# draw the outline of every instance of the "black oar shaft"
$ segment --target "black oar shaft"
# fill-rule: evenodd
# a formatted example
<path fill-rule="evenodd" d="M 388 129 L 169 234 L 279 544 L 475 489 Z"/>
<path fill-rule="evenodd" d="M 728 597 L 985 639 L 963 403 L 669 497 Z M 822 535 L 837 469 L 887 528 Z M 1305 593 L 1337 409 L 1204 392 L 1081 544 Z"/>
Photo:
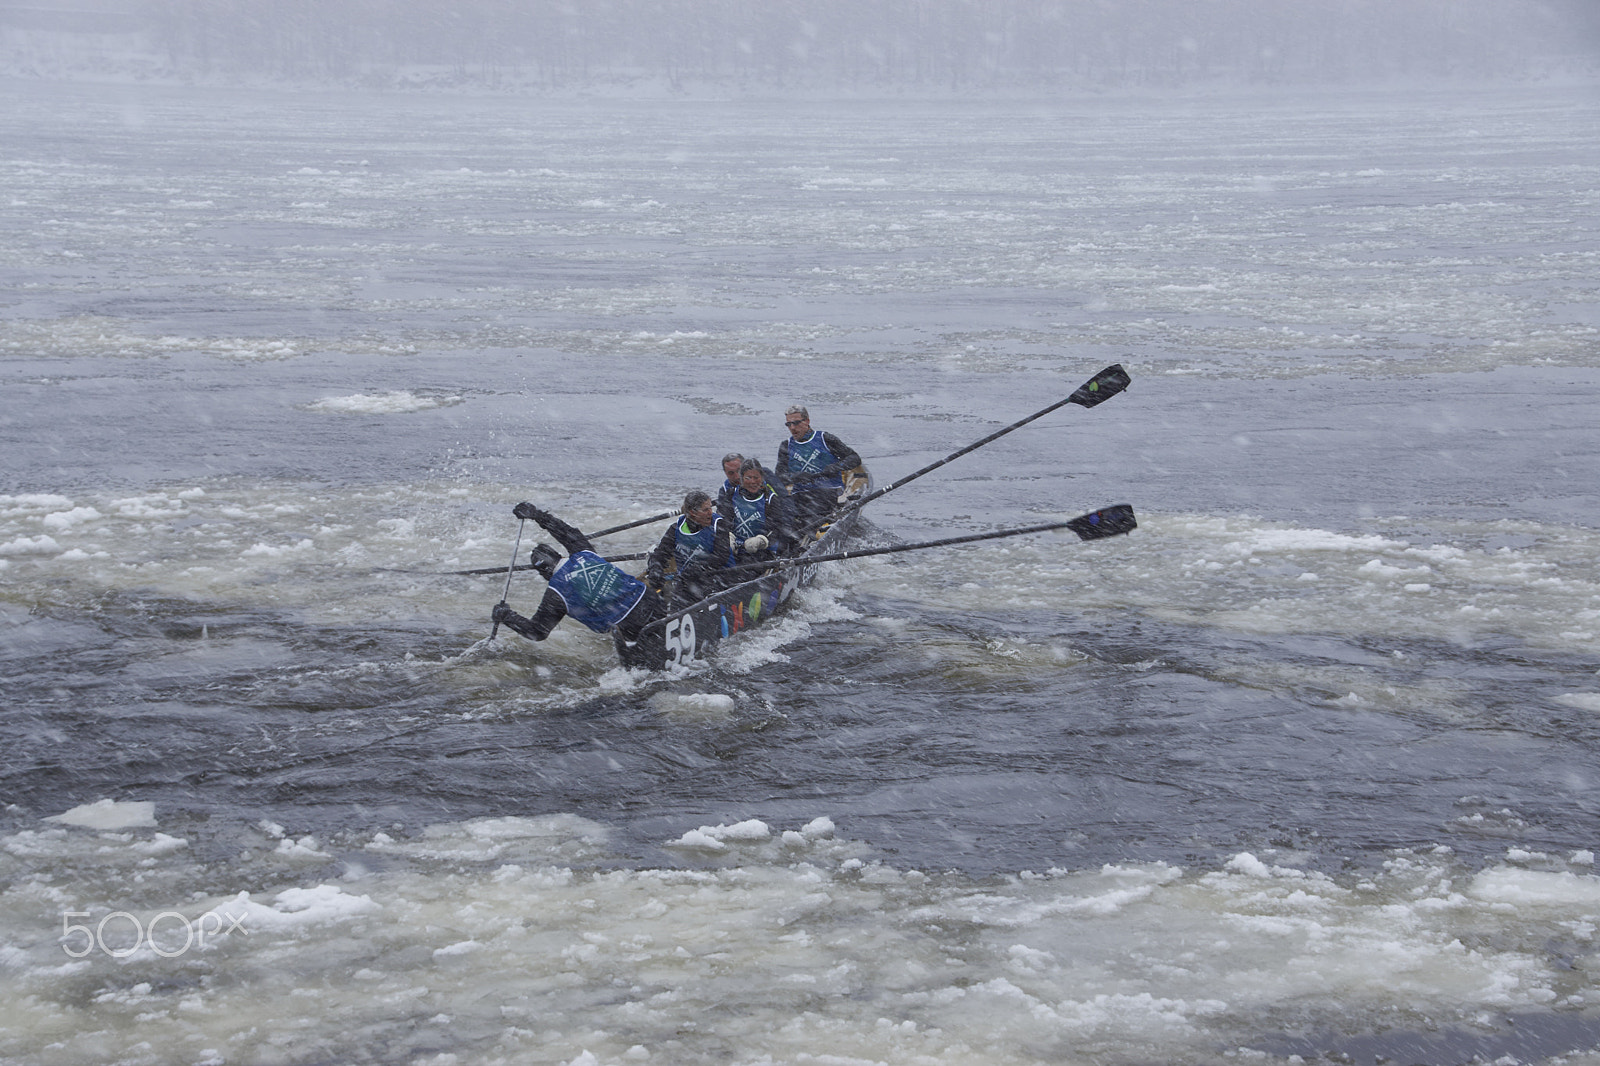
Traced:
<path fill-rule="evenodd" d="M 673 510 L 663 513 L 605 529 L 585 534 L 590 540 L 677 516 L 682 513 L 681 510 Z"/>
<path fill-rule="evenodd" d="M 810 557 L 769 563 L 749 563 L 727 568 L 724 572 L 746 572 L 776 566 L 780 568 L 832 561 L 838 561 L 948 546 L 1071 528 L 1083 539 L 1097 539 L 1129 532 L 1136 527 L 1136 522 L 1130 505 L 1116 505 L 1071 520 L 887 547 L 843 551 Z"/>
<path fill-rule="evenodd" d="M 506 572 L 508 568 L 492 567 L 443 572 L 395 568 L 374 568 L 380 571 L 431 575 L 436 576 L 475 576 L 498 575 Z M 640 560 L 648 557 L 649 553 L 635 553 L 624 555 L 608 556 L 608 561 L 615 562 Z M 537 569 L 533 564 L 515 564 L 508 569 L 515 571 L 521 571 Z"/>
<path fill-rule="evenodd" d="M 416 573 L 430 573 L 442 576 L 474 576 L 507 573 L 509 578 L 510 572 L 537 569 L 532 564 L 515 564 L 515 548 L 512 563 L 509 568 L 490 567 L 444 572 L 412 570 L 404 570 L 393 568 L 376 568 L 393 572 Z M 681 511 L 676 510 L 591 533 L 585 535 L 591 539 L 680 515 Z M 648 552 L 610 557 L 612 561 L 632 561 L 647 558 Z M 519 548 L 522 528 L 519 524 L 518 543 Z"/>
<path fill-rule="evenodd" d="M 762 570 L 760 575 L 722 590 L 645 625 L 642 629 L 664 626 L 673 620 L 728 598 L 766 579 L 774 571 L 819 563 L 925 549 L 1070 528 L 1083 540 L 1101 539 L 1131 532 L 1138 525 L 1131 505 L 1118 504 L 1065 521 L 890 547 L 831 553 L 817 556 L 775 560 L 767 563 L 741 564 L 721 570 L 722 574 Z"/>
<path fill-rule="evenodd" d="M 870 502 L 1068 404 L 1092 407 L 1124 390 L 1131 380 L 1121 364 L 1114 364 L 1101 371 L 1068 397 L 1007 426 L 868 495 L 848 506 L 843 513 L 860 509 Z"/>

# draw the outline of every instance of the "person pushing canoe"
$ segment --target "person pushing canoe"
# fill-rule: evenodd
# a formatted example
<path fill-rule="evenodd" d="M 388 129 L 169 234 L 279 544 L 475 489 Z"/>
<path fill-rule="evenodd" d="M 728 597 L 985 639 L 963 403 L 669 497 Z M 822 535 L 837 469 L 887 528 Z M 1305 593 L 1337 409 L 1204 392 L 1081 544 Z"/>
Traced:
<path fill-rule="evenodd" d="M 512 512 L 516 518 L 534 521 L 558 540 L 569 554 L 564 561 L 554 549 L 542 544 L 533 550 L 532 567 L 545 577 L 549 585 L 539 606 L 531 618 L 516 613 L 504 599 L 493 608 L 492 620 L 533 641 L 543 641 L 561 620 L 569 615 L 597 633 L 615 632 L 630 643 L 640 641 L 643 627 L 669 613 L 662 596 L 596 553 L 590 540 L 579 529 L 528 502 L 518 503 Z M 660 640 L 661 627 L 645 631 L 645 639 Z"/>

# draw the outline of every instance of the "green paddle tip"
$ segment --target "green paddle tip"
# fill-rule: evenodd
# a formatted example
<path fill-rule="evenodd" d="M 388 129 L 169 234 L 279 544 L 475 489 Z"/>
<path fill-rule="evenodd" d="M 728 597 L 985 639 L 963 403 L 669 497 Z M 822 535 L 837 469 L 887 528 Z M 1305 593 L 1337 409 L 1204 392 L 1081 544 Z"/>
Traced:
<path fill-rule="evenodd" d="M 1073 393 L 1068 402 L 1091 408 L 1123 391 L 1131 382 L 1131 378 L 1120 364 L 1113 364 L 1100 372 Z"/>

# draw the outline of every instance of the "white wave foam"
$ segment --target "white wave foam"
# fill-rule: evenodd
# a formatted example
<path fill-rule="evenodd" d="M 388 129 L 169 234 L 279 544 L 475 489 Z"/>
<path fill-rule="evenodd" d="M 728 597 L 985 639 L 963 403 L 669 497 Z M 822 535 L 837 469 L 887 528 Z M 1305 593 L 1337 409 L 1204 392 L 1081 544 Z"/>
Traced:
<path fill-rule="evenodd" d="M 386 414 L 409 413 L 458 404 L 462 401 L 460 396 L 438 396 L 418 395 L 409 391 L 400 390 L 377 394 L 360 394 L 323 398 L 306 405 L 307 410 L 327 413 L 350 414 Z"/>
<path fill-rule="evenodd" d="M 104 798 L 92 803 L 75 807 L 44 820 L 61 824 L 108 830 L 155 826 L 154 803 L 147 801 L 116 801 Z"/>
<path fill-rule="evenodd" d="M 1421 1017 L 1581 1006 L 1583 989 L 1548 946 L 1550 928 L 1585 946 L 1593 940 L 1600 890 L 1591 852 L 1575 852 L 1571 862 L 1517 850 L 1477 873 L 1456 867 L 1449 853 L 1396 852 L 1372 874 L 1338 877 L 1301 868 L 1295 855 L 1242 853 L 1208 870 L 1154 863 L 971 879 L 955 873 L 926 874 L 878 860 L 822 816 L 794 830 L 754 818 L 685 827 L 668 844 L 684 867 L 642 868 L 611 854 L 607 827 L 568 815 L 490 818 L 433 826 L 411 839 L 344 840 L 344 878 L 283 885 L 296 867 L 266 854 L 241 867 L 238 850 L 189 847 L 186 839 L 29 828 L 0 839 L 0 992 L 28 992 L 7 1036 L 13 1057 L 91 1061 L 107 1041 L 140 1042 L 152 1062 L 200 1047 L 231 1047 L 230 1058 L 270 1057 L 272 1034 L 291 1030 L 333 1060 L 425 1029 L 430 1048 L 493 1045 L 508 1058 L 572 1061 L 588 1050 L 601 1062 L 679 1056 L 687 1041 L 713 1040 L 722 1059 L 789 1061 L 832 1055 L 847 1061 L 1033 1062 L 1043 1049 L 1071 1046 L 1079 1057 L 1194 1062 L 1257 1037 L 1257 1019 L 1315 1003 L 1335 1004 L 1344 1025 L 1393 1024 L 1395 989 Z M 107 935 L 135 927 L 160 932 L 150 948 L 123 955 L 108 984 L 61 955 L 99 928 Z M 164 982 L 174 952 L 203 951 L 212 982 Z M 192 888 L 220 878 L 248 878 L 244 891 L 206 903 Z M 37 936 L 38 928 L 62 929 L 61 911 L 76 928 L 65 938 Z M 130 905 L 128 871 L 138 870 L 140 906 Z M 256 827 L 238 827 L 239 846 L 262 840 Z M 293 840 L 277 826 L 265 826 L 268 839 Z M 121 876 L 86 874 L 107 864 Z M 12 877 L 22 862 L 37 876 Z"/>
<path fill-rule="evenodd" d="M 54 511 L 73 507 L 74 501 L 67 497 L 50 494 L 24 494 L 20 495 L 0 495 L 0 517 L 10 517 L 47 511 Z"/>
<path fill-rule="evenodd" d="M 0 545 L 0 555 L 48 555 L 60 553 L 62 549 L 59 543 L 51 536 L 42 534 L 31 537 L 19 537 Z"/>

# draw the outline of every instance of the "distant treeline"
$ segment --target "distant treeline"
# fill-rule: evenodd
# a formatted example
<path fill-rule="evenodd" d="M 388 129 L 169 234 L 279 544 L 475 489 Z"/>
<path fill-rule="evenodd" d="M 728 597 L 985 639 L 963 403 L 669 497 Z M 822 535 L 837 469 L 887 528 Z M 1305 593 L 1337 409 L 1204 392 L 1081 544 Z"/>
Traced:
<path fill-rule="evenodd" d="M 11 64 L 46 40 L 59 51 L 66 39 L 138 41 L 137 51 L 160 73 L 393 83 L 419 79 L 561 88 L 644 79 L 675 87 L 716 82 L 754 88 L 934 89 L 956 91 L 1061 85 L 1163 85 L 1205 81 L 1327 82 L 1416 77 L 1515 77 L 1554 62 L 1589 64 L 1600 47 L 1600 0 L 76 0 L 0 0 L 0 28 Z"/>

